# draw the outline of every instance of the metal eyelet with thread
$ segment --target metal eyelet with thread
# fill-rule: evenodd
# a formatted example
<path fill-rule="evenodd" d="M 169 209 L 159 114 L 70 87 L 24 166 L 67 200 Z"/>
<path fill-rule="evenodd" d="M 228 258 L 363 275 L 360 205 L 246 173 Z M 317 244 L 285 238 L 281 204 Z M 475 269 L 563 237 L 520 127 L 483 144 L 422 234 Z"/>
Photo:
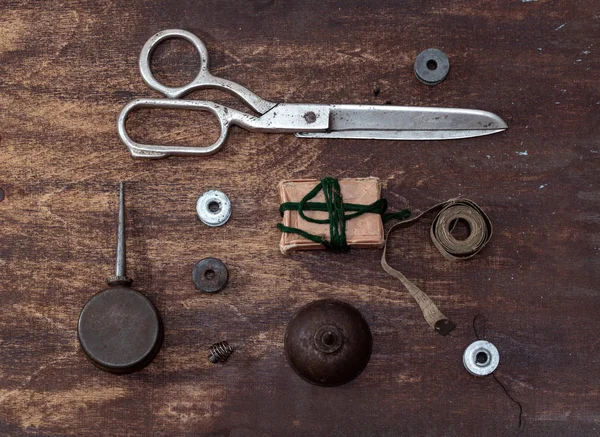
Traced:
<path fill-rule="evenodd" d="M 500 356 L 497 348 L 490 342 L 483 340 L 477 340 L 469 345 L 465 350 L 463 356 L 463 363 L 467 371 L 476 376 L 487 376 L 495 371 L 499 363 Z"/>

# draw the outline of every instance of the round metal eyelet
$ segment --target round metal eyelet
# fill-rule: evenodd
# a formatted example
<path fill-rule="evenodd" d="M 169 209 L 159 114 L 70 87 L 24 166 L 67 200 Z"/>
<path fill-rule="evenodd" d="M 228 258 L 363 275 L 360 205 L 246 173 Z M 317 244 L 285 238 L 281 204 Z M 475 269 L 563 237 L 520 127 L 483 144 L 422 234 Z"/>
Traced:
<path fill-rule="evenodd" d="M 495 371 L 499 363 L 499 353 L 496 347 L 490 342 L 483 340 L 478 340 L 469 345 L 465 350 L 463 356 L 463 363 L 466 369 L 472 374 L 476 376 L 485 376 L 490 374 Z"/>
<path fill-rule="evenodd" d="M 206 192 L 198 198 L 196 208 L 198 216 L 202 222 L 211 227 L 216 227 L 224 225 L 229 219 L 231 215 L 231 203 L 227 195 L 220 191 L 216 190 L 211 190 Z"/>

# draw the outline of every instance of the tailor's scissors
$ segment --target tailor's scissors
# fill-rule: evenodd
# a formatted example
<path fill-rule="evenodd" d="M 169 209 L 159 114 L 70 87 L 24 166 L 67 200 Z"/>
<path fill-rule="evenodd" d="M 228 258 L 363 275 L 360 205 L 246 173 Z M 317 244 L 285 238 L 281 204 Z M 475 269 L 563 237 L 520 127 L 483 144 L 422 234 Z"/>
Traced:
<path fill-rule="evenodd" d="M 279 132 L 294 132 L 298 137 L 400 140 L 432 140 L 468 138 L 501 132 L 507 128 L 506 122 L 491 112 L 469 109 L 349 104 L 301 104 L 275 103 L 263 99 L 244 87 L 234 82 L 213 76 L 209 71 L 207 49 L 198 37 L 184 30 L 172 29 L 159 32 L 150 38 L 143 47 L 139 59 L 139 66 L 142 77 L 147 84 L 167 97 L 166 99 L 136 99 L 125 106 L 117 119 L 118 135 L 134 157 L 147 158 L 160 158 L 172 155 L 210 155 L 220 150 L 226 139 L 230 126 L 237 125 L 249 131 Z M 220 125 L 220 135 L 213 145 L 200 147 L 187 147 L 141 144 L 132 140 L 126 132 L 125 123 L 129 113 L 136 108 L 158 108 L 209 111 L 217 117 Z M 151 73 L 150 60 L 153 50 L 163 41 L 172 38 L 181 38 L 193 44 L 200 55 L 200 71 L 193 81 L 182 87 L 168 87 L 158 82 Z M 237 96 L 256 112 L 258 116 L 242 112 L 208 101 L 180 99 L 188 93 L 202 88 L 215 88 L 227 91 Z"/>

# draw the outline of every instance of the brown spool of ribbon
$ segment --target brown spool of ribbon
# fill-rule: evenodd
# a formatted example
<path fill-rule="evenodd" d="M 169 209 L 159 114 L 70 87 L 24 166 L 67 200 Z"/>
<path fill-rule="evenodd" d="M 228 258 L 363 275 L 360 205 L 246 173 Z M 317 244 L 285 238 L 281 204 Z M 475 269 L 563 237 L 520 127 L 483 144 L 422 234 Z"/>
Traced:
<path fill-rule="evenodd" d="M 451 320 L 444 316 L 432 300 L 418 287 L 399 271 L 391 267 L 387 261 L 387 250 L 390 237 L 395 231 L 412 226 L 425 217 L 435 214 L 430 231 L 430 236 L 434 245 L 445 258 L 452 261 L 469 259 L 474 256 L 487 244 L 492 234 L 492 226 L 488 217 L 476 203 L 467 199 L 452 199 L 435 205 L 413 218 L 401 221 L 393 225 L 387 232 L 381 262 L 382 267 L 387 273 L 401 281 L 418 303 L 428 324 L 437 332 L 442 335 L 448 335 L 456 326 Z M 459 220 L 464 220 L 469 228 L 469 235 L 463 240 L 453 237 L 452 232 Z"/>

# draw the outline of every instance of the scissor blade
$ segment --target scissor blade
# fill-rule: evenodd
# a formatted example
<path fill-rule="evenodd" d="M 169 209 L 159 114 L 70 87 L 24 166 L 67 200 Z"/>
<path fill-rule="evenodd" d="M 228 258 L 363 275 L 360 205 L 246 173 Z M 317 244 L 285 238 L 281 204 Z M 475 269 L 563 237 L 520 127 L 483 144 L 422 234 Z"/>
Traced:
<path fill-rule="evenodd" d="M 295 134 L 299 137 L 326 138 L 385 139 L 394 140 L 433 140 L 466 138 L 492 134 L 505 130 L 508 126 L 501 118 L 491 112 L 469 109 L 393 106 L 358 105 L 330 105 L 330 125 L 328 130 L 324 132 L 303 132 Z"/>

